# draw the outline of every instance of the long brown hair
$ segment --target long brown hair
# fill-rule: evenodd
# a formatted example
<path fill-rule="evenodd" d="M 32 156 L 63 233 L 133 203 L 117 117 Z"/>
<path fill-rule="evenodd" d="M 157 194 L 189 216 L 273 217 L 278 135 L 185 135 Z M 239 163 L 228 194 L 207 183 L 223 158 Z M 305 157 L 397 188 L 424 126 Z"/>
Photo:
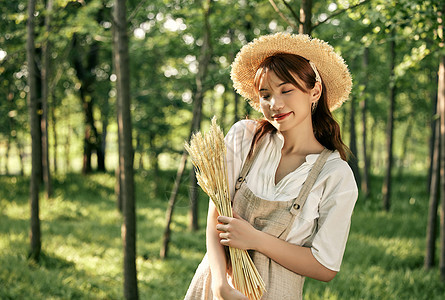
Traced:
<path fill-rule="evenodd" d="M 254 79 L 254 83 L 257 94 L 259 87 L 260 81 L 267 71 L 273 71 L 281 80 L 291 83 L 297 88 L 306 93 L 314 87 L 316 82 L 316 75 L 309 63 L 308 60 L 298 55 L 285 53 L 279 53 L 266 58 L 260 65 L 257 71 Z M 327 104 L 326 91 L 326 86 L 322 83 L 322 92 L 316 108 L 312 115 L 312 125 L 315 137 L 319 143 L 330 150 L 337 150 L 343 160 L 347 160 L 350 151 L 341 139 L 340 128 L 338 124 L 333 117 L 331 112 Z M 276 132 L 276 128 L 270 123 L 266 119 L 258 120 L 258 125 L 253 139 L 249 157 L 252 153 L 254 148 L 265 134 Z M 295 79 L 294 74 L 304 83 L 304 87 Z"/>

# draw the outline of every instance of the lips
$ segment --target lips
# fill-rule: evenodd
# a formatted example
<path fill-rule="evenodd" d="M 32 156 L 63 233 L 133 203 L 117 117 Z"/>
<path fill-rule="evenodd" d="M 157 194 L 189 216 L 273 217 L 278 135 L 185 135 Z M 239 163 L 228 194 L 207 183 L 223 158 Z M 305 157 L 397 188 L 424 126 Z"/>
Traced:
<path fill-rule="evenodd" d="M 293 112 L 287 112 L 289 113 L 284 113 L 272 115 L 272 118 L 276 120 L 277 121 L 283 120 L 284 119 L 292 113 Z"/>

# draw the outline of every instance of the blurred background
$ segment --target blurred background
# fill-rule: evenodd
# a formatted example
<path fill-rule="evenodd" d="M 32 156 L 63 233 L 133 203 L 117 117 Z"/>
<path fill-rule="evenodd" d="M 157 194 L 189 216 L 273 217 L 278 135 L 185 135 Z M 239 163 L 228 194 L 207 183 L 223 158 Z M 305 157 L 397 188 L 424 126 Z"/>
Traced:
<path fill-rule="evenodd" d="M 327 284 L 307 278 L 304 299 L 443 299 L 445 295 L 445 233 L 443 207 L 445 196 L 445 151 L 439 145 L 445 143 L 445 57 L 443 29 L 445 6 L 444 0 L 257 0 L 151 0 L 42 0 L 0 0 L 0 211 L 0 299 L 136 299 L 123 291 L 136 289 L 140 299 L 182 299 L 197 266 L 205 252 L 206 195 L 197 187 L 192 168 L 182 149 L 192 132 L 207 129 L 213 115 L 225 133 L 238 119 L 262 117 L 234 92 L 230 78 L 230 65 L 241 47 L 260 35 L 278 32 L 304 33 L 326 41 L 344 58 L 350 69 L 354 83 L 350 99 L 333 114 L 341 126 L 343 139 L 353 153 L 350 162 L 360 189 L 342 269 L 335 279 Z M 124 233 L 128 219 L 124 203 L 135 203 L 133 219 L 136 229 L 132 232 L 135 242 L 134 257 L 136 282 L 128 284 L 126 272 Z M 123 149 L 119 154 L 119 142 L 132 148 L 127 156 L 135 182 L 123 183 Z M 128 108 L 131 124 L 117 122 L 123 107 Z M 131 196 L 123 196 L 122 187 L 128 184 L 135 188 Z M 126 19 L 117 19 L 122 8 Z M 119 39 L 119 33 L 126 33 L 128 38 Z M 118 130 L 129 127 L 130 134 Z"/>

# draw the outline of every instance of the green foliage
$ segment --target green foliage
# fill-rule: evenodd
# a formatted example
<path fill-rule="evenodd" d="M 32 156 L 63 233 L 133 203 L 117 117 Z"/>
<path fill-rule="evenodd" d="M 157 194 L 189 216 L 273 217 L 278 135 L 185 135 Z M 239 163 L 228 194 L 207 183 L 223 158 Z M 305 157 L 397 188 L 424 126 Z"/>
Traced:
<path fill-rule="evenodd" d="M 439 48 L 437 33 L 437 15 L 441 0 L 367 1 L 358 7 L 346 9 L 362 1 L 343 1 L 314 1 L 312 22 L 322 24 L 315 27 L 312 36 L 327 40 L 344 57 L 350 68 L 354 81 L 352 94 L 358 107 L 366 98 L 368 109 L 368 127 L 373 130 L 373 146 L 370 150 L 372 170 L 378 173 L 383 168 L 379 156 L 385 144 L 385 127 L 390 85 L 395 84 L 397 88 L 397 103 L 395 119 L 395 156 L 399 165 L 415 166 L 415 171 L 427 168 L 428 141 L 437 85 L 436 78 Z M 148 154 L 152 162 L 165 153 L 175 159 L 189 133 L 198 64 L 203 37 L 202 1 L 189 0 L 140 2 L 128 1 L 128 30 L 130 41 L 131 86 L 134 139 L 138 138 L 137 152 Z M 115 126 L 115 101 L 116 93 L 112 63 L 112 0 L 78 1 L 62 0 L 54 2 L 51 33 L 44 32 L 43 19 L 47 13 L 41 2 L 37 7 L 37 49 L 48 39 L 51 43 L 50 107 L 54 110 L 55 120 L 50 120 L 50 128 L 56 126 L 61 144 L 70 141 L 74 154 L 80 157 L 83 148 L 75 146 L 82 143 L 84 124 L 80 95 L 80 84 L 71 57 L 78 56 L 83 65 L 87 65 L 87 55 L 94 45 L 98 46 L 97 64 L 89 72 L 94 79 L 91 94 L 96 104 L 94 115 L 99 134 L 105 131 L 105 125 L 109 124 L 111 132 Z M 293 31 L 292 27 L 281 18 L 267 1 L 243 1 L 221 0 L 213 2 L 210 16 L 212 59 L 204 86 L 203 126 L 216 114 L 226 132 L 236 118 L 242 118 L 246 115 L 256 116 L 240 98 L 238 106 L 238 116 L 234 116 L 234 94 L 229 75 L 231 62 L 239 49 L 257 36 L 278 31 Z M 4 3 L 0 18 L 0 55 L 6 55 L 0 63 L 0 96 L 8 101 L 0 100 L 0 113 L 9 117 L 0 119 L 0 145 L 23 139 L 28 133 L 26 104 L 27 82 L 25 51 L 26 0 Z M 390 78 L 389 61 L 389 42 L 396 39 L 396 70 L 394 78 Z M 283 2 L 276 1 L 278 7 L 294 25 L 298 23 Z M 349 114 L 350 107 L 346 105 L 336 113 L 340 121 Z M 364 47 L 369 48 L 369 70 L 363 68 Z M 299 13 L 298 2 L 287 1 L 294 12 Z M 342 129 L 347 142 L 349 125 L 344 123 Z M 361 117 L 357 106 L 357 123 Z M 107 150 L 113 150 L 114 145 L 108 144 Z M 50 145 L 55 143 L 50 135 Z"/>
<path fill-rule="evenodd" d="M 29 212 L 27 191 L 28 179 L 22 177 L 0 176 L 0 279 L 0 299 L 122 299 L 122 250 L 120 232 L 121 216 L 116 209 L 113 174 L 95 174 L 86 178 L 75 173 L 57 177 L 54 199 L 41 201 L 43 255 L 38 265 L 28 262 L 25 256 L 28 248 Z M 389 213 L 380 212 L 380 194 L 373 192 L 367 201 L 359 199 L 353 215 L 350 235 L 341 271 L 331 282 L 327 283 L 306 279 L 304 299 L 441 299 L 445 293 L 445 289 L 440 282 L 438 268 L 428 272 L 423 270 L 424 239 L 427 210 L 427 195 L 425 186 L 418 183 L 425 181 L 424 176 L 397 177 L 393 194 L 393 211 Z M 165 183 L 161 194 L 155 195 L 150 172 L 136 175 L 137 221 L 137 262 L 139 286 L 141 299 L 182 299 L 196 268 L 205 252 L 205 236 L 204 225 L 208 200 L 201 194 L 200 212 L 201 230 L 194 233 L 187 231 L 187 214 L 188 204 L 186 183 L 182 185 L 172 224 L 172 238 L 169 258 L 164 261 L 158 259 L 169 189 L 174 177 L 174 172 L 163 172 L 161 182 Z M 380 186 L 381 177 L 373 177 L 372 186 Z"/>

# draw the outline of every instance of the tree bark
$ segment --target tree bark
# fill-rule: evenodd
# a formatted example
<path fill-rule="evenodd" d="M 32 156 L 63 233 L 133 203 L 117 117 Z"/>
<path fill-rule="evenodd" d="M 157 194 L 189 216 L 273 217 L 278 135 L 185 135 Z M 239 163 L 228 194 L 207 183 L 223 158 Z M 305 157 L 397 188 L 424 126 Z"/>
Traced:
<path fill-rule="evenodd" d="M 443 44 L 445 40 L 444 32 L 445 4 L 442 5 L 439 17 L 441 22 L 439 30 L 441 35 L 441 42 L 442 51 L 440 55 L 440 61 L 438 77 L 438 104 L 440 120 L 440 131 L 439 135 L 440 139 L 440 153 L 439 157 L 440 161 L 440 202 L 442 203 L 441 207 L 440 222 L 440 243 L 441 247 L 439 264 L 440 276 L 443 283 L 445 280 L 445 56 L 443 53 Z"/>
<path fill-rule="evenodd" d="M 367 46 L 364 50 L 363 63 L 363 69 L 365 73 L 364 79 L 365 87 L 363 91 L 363 98 L 361 103 L 362 121 L 362 152 L 363 168 L 361 184 L 361 190 L 363 195 L 366 200 L 369 194 L 370 183 L 369 185 L 369 164 L 367 144 L 367 91 L 366 87 L 369 80 L 368 72 L 369 60 L 369 49 Z"/>
<path fill-rule="evenodd" d="M 434 266 L 435 260 L 436 247 L 437 227 L 437 218 L 439 199 L 439 180 L 440 163 L 439 159 L 440 147 L 440 139 L 439 134 L 440 128 L 440 124 L 439 120 L 435 120 L 434 122 L 433 130 L 437 133 L 433 135 L 436 136 L 433 145 L 433 154 L 431 158 L 431 176 L 429 194 L 429 207 L 427 228 L 426 237 L 426 251 L 424 261 L 424 268 L 428 270 L 429 269 Z"/>
<path fill-rule="evenodd" d="M 57 121 L 55 113 L 55 93 L 52 93 L 52 104 L 49 111 L 51 116 L 52 123 L 52 127 L 53 145 L 53 162 L 54 174 L 57 174 L 58 170 L 57 158 L 58 148 L 58 138 L 56 129 Z"/>
<path fill-rule="evenodd" d="M 136 266 L 136 218 L 134 188 L 134 169 L 133 165 L 134 155 L 132 143 L 132 124 L 130 106 L 130 80 L 129 57 L 126 12 L 126 0 L 116 0 L 114 8 L 114 23 L 115 27 L 114 42 L 115 52 L 114 50 L 117 80 L 118 82 L 117 101 L 119 145 L 119 160 L 121 184 L 121 189 L 123 204 L 123 217 L 124 219 L 121 230 L 123 242 L 124 254 L 124 295 L 125 299 L 138 299 L 137 273 Z"/>
<path fill-rule="evenodd" d="M 396 45 L 395 40 L 395 36 L 393 36 L 390 45 L 390 68 L 391 72 L 390 77 L 390 87 L 389 91 L 390 97 L 390 106 L 388 112 L 386 135 L 387 140 L 386 143 L 387 163 L 384 182 L 382 188 L 382 199 L 383 208 L 386 212 L 390 210 L 390 201 L 391 191 L 392 177 L 393 155 L 393 138 L 394 116 L 396 92 L 396 83 L 394 71 L 395 65 L 395 56 L 396 54 L 395 49 Z"/>
<path fill-rule="evenodd" d="M 52 193 L 51 175 L 49 161 L 49 153 L 48 130 L 48 110 L 49 88 L 50 60 L 50 43 L 49 38 L 51 27 L 51 18 L 53 2 L 52 0 L 47 0 L 46 6 L 45 23 L 45 39 L 42 45 L 42 64 L 41 73 L 42 95 L 42 116 L 41 120 L 42 140 L 42 156 L 43 178 L 46 192 L 45 194 L 47 199 L 51 197 Z"/>
<path fill-rule="evenodd" d="M 300 12 L 299 29 L 299 33 L 302 34 L 306 34 L 311 35 L 312 29 L 312 0 L 301 0 Z"/>
<path fill-rule="evenodd" d="M 30 182 L 30 205 L 31 209 L 30 228 L 30 249 L 28 257 L 35 261 L 39 261 L 41 249 L 41 237 L 39 213 L 39 190 L 41 175 L 41 157 L 40 128 L 38 114 L 37 83 L 36 79 L 37 73 L 37 69 L 35 63 L 34 25 L 34 17 L 36 1 L 34 0 L 29 0 L 28 3 L 27 40 L 26 47 L 27 52 L 28 80 L 29 91 L 27 96 L 31 134 L 32 152 L 32 168 Z"/>

